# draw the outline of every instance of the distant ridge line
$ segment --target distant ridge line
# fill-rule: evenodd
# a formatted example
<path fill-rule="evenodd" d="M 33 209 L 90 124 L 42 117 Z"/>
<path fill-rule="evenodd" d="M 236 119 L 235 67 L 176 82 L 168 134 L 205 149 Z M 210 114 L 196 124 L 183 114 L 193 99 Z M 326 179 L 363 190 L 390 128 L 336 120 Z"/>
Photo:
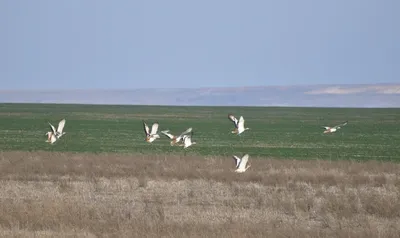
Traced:
<path fill-rule="evenodd" d="M 207 87 L 187 89 L 178 88 L 148 89 L 79 89 L 75 90 L 71 89 L 63 90 L 0 90 L 0 103 L 46 103 L 112 105 L 165 105 L 188 106 L 265 106 L 292 107 L 347 107 L 358 108 L 362 107 L 375 108 L 396 108 L 400 107 L 400 84 L 386 84 L 378 84 L 316 85 L 282 86 L 271 86 L 227 87 Z M 148 96 L 150 91 L 151 97 Z"/>

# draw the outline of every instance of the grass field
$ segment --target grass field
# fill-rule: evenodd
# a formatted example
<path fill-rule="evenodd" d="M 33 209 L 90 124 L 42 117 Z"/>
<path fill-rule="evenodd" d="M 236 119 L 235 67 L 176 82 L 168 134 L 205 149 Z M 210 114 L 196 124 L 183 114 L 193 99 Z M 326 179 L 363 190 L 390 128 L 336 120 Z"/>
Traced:
<path fill-rule="evenodd" d="M 20 104 L 0 104 L 0 237 L 361 237 L 400 237 L 400 148 L 400 109 L 274 108 L 180 107 L 118 106 Z M 168 138 L 163 137 L 150 144 L 144 141 L 142 118 L 150 123 L 158 120 L 161 130 L 169 129 L 176 134 L 192 126 L 197 144 L 185 150 L 181 147 L 171 147 Z M 56 125 L 61 118 L 66 118 L 65 135 L 53 145 L 45 143 L 49 121 Z M 241 155 L 249 152 L 251 168 L 243 174 L 235 174 L 232 154 Z M 227 117 L 228 113 L 245 117 L 247 127 L 252 128 L 239 136 L 231 134 L 234 125 Z M 334 125 L 349 120 L 348 125 L 334 134 L 322 134 L 322 125 Z"/>
<path fill-rule="evenodd" d="M 150 154 L 154 153 L 173 154 L 183 154 L 183 147 L 170 147 L 168 138 L 164 136 L 152 144 L 146 143 L 141 120 L 146 120 L 149 124 L 156 121 L 160 123 L 160 130 L 170 129 L 172 133 L 179 133 L 189 127 L 193 127 L 194 135 L 193 140 L 198 143 L 187 150 L 186 155 L 221 156 L 248 153 L 253 156 L 283 158 L 310 159 L 347 159 L 366 160 L 370 159 L 387 160 L 400 160 L 399 146 L 400 140 L 400 109 L 359 109 L 315 108 L 269 108 L 243 107 L 239 108 L 221 107 L 185 107 L 74 105 L 16 104 L 0 104 L 0 144 L 1 151 L 21 150 L 28 151 L 38 151 L 105 152 Z M 65 130 L 68 134 L 53 145 L 43 143 L 46 138 L 45 133 L 49 130 L 48 121 L 55 125 L 63 118 L 67 119 Z M 246 121 L 245 125 L 251 129 L 238 136 L 232 134 L 233 124 L 227 117 L 228 112 L 238 116 L 243 115 Z M 346 120 L 350 121 L 348 125 L 334 134 L 326 135 L 322 133 L 324 125 L 333 126 Z"/>

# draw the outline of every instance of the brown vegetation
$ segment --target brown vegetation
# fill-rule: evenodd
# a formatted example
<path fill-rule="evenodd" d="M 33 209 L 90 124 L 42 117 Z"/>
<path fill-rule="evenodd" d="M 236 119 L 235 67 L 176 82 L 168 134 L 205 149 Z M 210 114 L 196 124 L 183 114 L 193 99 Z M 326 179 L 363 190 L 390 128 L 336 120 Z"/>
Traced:
<path fill-rule="evenodd" d="M 0 236 L 5 237 L 157 237 L 400 237 L 400 164 L 372 161 L 364 162 L 307 160 L 309 161 L 250 158 L 251 168 L 244 174 L 233 173 L 234 162 L 231 158 L 133 155 L 33 152 L 0 152 Z"/>

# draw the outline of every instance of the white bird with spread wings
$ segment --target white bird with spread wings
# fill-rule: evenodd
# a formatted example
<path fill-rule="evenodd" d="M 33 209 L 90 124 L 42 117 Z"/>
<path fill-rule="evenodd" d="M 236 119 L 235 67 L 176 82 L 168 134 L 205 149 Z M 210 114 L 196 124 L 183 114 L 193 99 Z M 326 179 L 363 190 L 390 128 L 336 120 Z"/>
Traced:
<path fill-rule="evenodd" d="M 193 132 L 189 133 L 191 134 L 185 134 L 183 137 L 183 143 L 184 149 L 188 148 L 190 146 L 195 144 L 197 143 L 192 141 Z"/>
<path fill-rule="evenodd" d="M 345 122 L 339 125 L 337 125 L 333 127 L 324 126 L 323 128 L 325 128 L 325 131 L 323 132 L 324 134 L 328 133 L 332 133 L 337 131 L 338 130 L 342 128 L 340 127 L 347 125 L 348 121 Z"/>
<path fill-rule="evenodd" d="M 50 131 L 45 134 L 49 137 L 48 138 L 46 141 L 52 144 L 62 136 L 67 133 L 63 131 L 65 124 L 66 120 L 64 119 L 58 123 L 57 131 L 55 128 L 50 122 L 48 122 L 51 128 L 51 131 Z"/>
<path fill-rule="evenodd" d="M 153 123 L 151 131 L 150 130 L 147 124 L 143 120 L 143 125 L 146 137 L 146 139 L 145 140 L 150 143 L 151 143 L 158 138 L 160 138 L 160 137 L 157 133 L 159 125 L 158 122 L 154 123 Z"/>
<path fill-rule="evenodd" d="M 228 118 L 234 123 L 235 129 L 231 132 L 238 135 L 244 132 L 245 131 L 251 129 L 249 128 L 245 128 L 244 125 L 245 120 L 244 120 L 243 116 L 240 116 L 239 120 L 231 114 L 230 115 L 229 113 Z"/>
<path fill-rule="evenodd" d="M 169 130 L 165 130 L 160 132 L 165 135 L 172 140 L 171 141 L 170 143 L 171 145 L 172 146 L 180 142 L 183 138 L 183 136 L 191 132 L 192 130 L 192 128 L 188 128 L 187 130 L 183 132 L 178 136 L 174 136 L 173 134 L 169 133 Z"/>
<path fill-rule="evenodd" d="M 249 165 L 246 167 L 249 157 L 248 153 L 247 155 L 246 153 L 242 158 L 236 157 L 238 156 L 233 155 L 234 161 L 235 159 L 236 168 L 235 172 L 240 173 L 242 173 L 246 171 L 252 165 Z"/>

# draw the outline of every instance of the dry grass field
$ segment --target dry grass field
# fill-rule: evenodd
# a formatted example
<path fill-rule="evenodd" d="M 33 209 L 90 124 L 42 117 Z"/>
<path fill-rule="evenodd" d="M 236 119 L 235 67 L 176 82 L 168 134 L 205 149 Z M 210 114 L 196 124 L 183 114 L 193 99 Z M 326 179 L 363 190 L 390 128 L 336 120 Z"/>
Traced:
<path fill-rule="evenodd" d="M 0 153 L 0 237 L 7 237 L 361 237 L 400 237 L 400 165 L 392 162 L 374 161 L 357 162 L 353 161 L 301 160 L 250 157 L 251 168 L 244 174 L 233 173 L 234 162 L 230 157 L 218 156 L 145 155 L 133 154 L 50 152 L 26 152 L 10 151 Z"/>
<path fill-rule="evenodd" d="M 307 108 L 207 107 L 173 107 L 151 106 L 24 104 L 0 104 L 0 237 L 226 237 L 361 237 L 400 237 L 400 149 L 400 109 Z M 159 130 L 169 129 L 176 134 L 192 126 L 197 144 L 186 149 L 176 146 L 170 146 L 169 139 L 163 136 L 151 144 L 144 141 L 142 120 L 161 123 Z M 49 121 L 55 123 L 66 117 L 66 135 L 52 145 L 45 143 Z M 239 136 L 232 135 L 233 124 L 227 117 L 228 113 L 244 116 L 249 130 Z M 239 155 L 250 154 L 250 169 L 242 174 L 235 174 L 232 155 Z M 323 134 L 323 125 L 334 125 L 346 120 L 350 123 L 334 134 Z"/>

